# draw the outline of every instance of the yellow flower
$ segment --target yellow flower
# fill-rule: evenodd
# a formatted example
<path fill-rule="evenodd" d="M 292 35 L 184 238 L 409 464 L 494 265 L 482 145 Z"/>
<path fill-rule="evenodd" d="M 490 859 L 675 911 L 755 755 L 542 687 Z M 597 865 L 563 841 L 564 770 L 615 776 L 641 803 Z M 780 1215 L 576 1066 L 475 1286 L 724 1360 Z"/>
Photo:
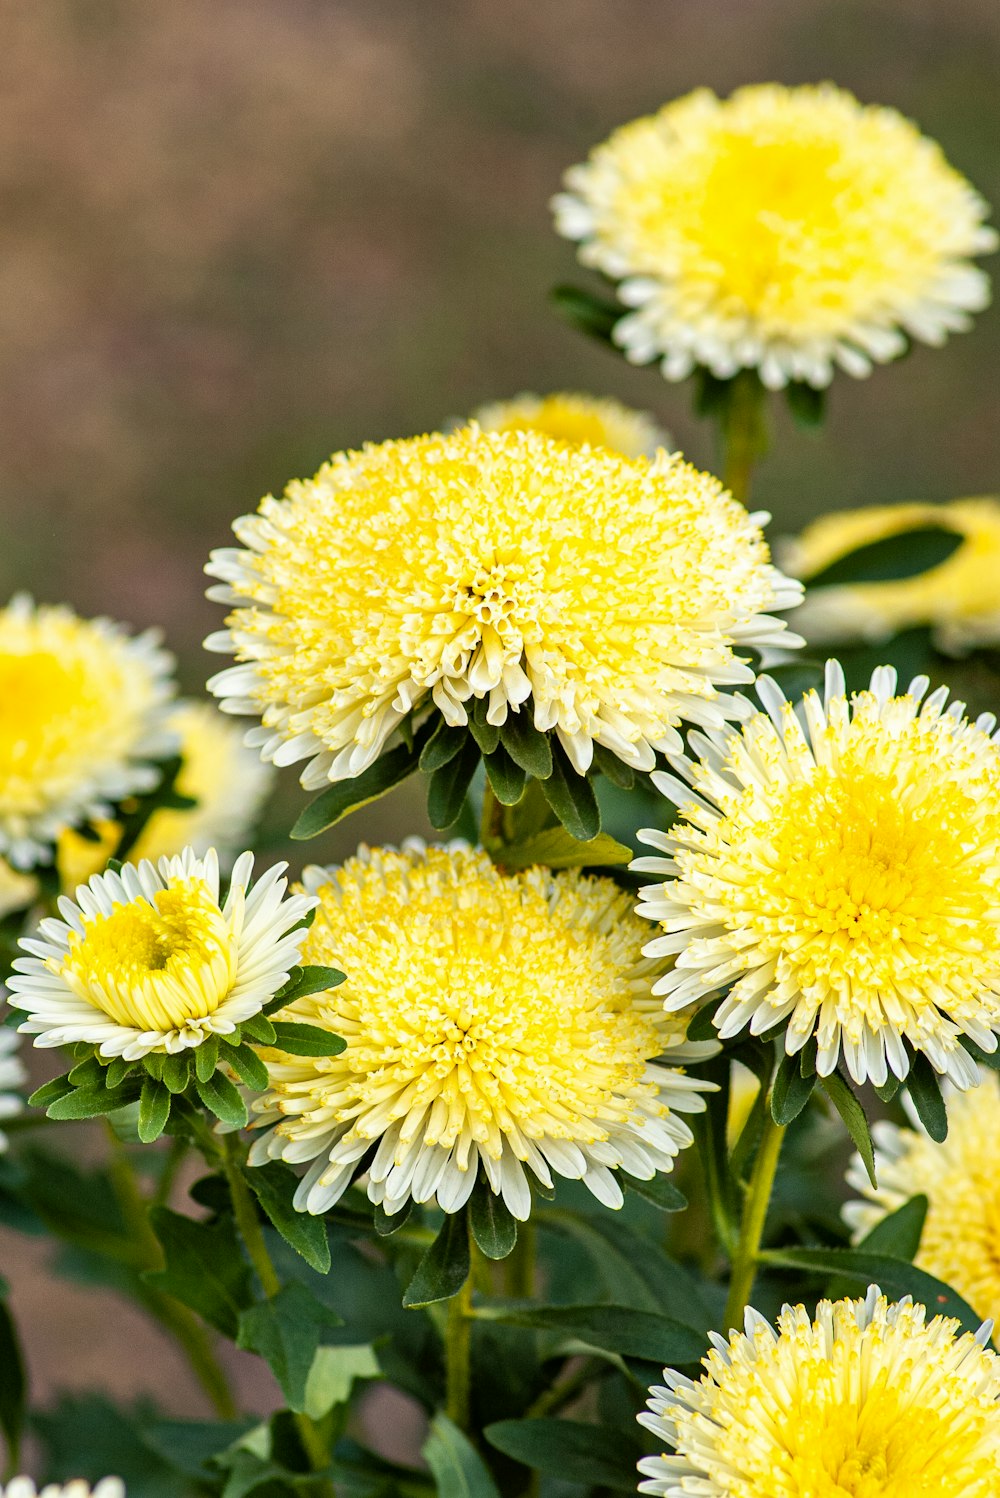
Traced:
<path fill-rule="evenodd" d="M 35 1035 L 37 1048 L 79 1044 L 97 1045 L 102 1056 L 137 1060 L 152 1052 L 172 1054 L 197 1046 L 211 1035 L 232 1035 L 241 1023 L 259 1013 L 284 984 L 298 960 L 303 938 L 302 918 L 317 902 L 299 894 L 285 897 L 284 863 L 272 867 L 251 887 L 253 855 L 245 852 L 236 862 L 226 899 L 220 903 L 219 863 L 214 849 L 200 859 L 188 848 L 179 856 L 96 875 L 77 889 L 75 902 L 62 895 L 58 906 L 61 920 L 43 919 L 35 936 L 23 938 L 9 983 L 11 1005 L 29 1014 L 19 1030 Z"/>
<path fill-rule="evenodd" d="M 761 611 L 796 603 L 799 590 L 771 566 L 758 525 L 714 479 L 670 455 L 630 462 L 606 450 L 574 448 L 534 432 L 483 433 L 472 425 L 445 436 L 433 435 L 337 455 L 311 481 L 295 483 L 233 526 L 246 549 L 217 551 L 207 571 L 225 584 L 210 595 L 237 604 L 224 631 L 209 637 L 208 648 L 236 654 L 240 662 L 209 682 L 227 712 L 261 714 L 264 726 L 248 736 L 275 765 L 309 760 L 301 781 L 307 788 L 358 775 L 373 763 L 408 714 L 437 708 L 449 725 L 466 725 L 469 699 L 488 699 L 487 721 L 502 726 L 509 712 L 527 711 L 540 732 L 554 730 L 577 772 L 589 770 L 595 741 L 638 769 L 652 769 L 656 750 L 678 747 L 680 719 L 718 724 L 733 713 L 732 699 L 717 690 L 753 678 L 732 647 L 790 641 L 782 624 Z"/>
<path fill-rule="evenodd" d="M 510 875 L 500 873 L 485 854 L 460 843 L 428 848 L 413 839 L 400 851 L 363 849 L 340 869 L 307 869 L 304 887 L 321 902 L 304 949 L 305 962 L 340 966 L 348 980 L 337 989 L 294 1001 L 279 1017 L 325 1028 L 347 1040 L 339 1057 L 300 1057 L 264 1051 L 272 1087 L 254 1105 L 266 1134 L 254 1145 L 250 1161 L 312 1162 L 294 1200 L 299 1209 L 320 1214 L 337 1201 L 367 1159 L 368 1196 L 394 1214 L 411 1198 L 457 1212 L 472 1192 L 479 1171 L 518 1219 L 530 1212 L 529 1172 L 550 1187 L 552 1173 L 581 1180 L 603 1204 L 618 1208 L 623 1200 L 616 1169 L 643 1180 L 667 1170 L 693 1136 L 679 1114 L 701 1110 L 704 1085 L 657 1059 L 695 1059 L 713 1048 L 684 1045 L 683 1026 L 665 1016 L 648 989 L 655 966 L 640 956 L 642 925 L 631 912 L 632 899 L 610 880 L 535 868 Z"/>
<path fill-rule="evenodd" d="M 51 860 L 52 846 L 63 828 L 108 815 L 110 805 L 156 784 L 158 772 L 148 761 L 171 754 L 175 742 L 164 724 L 172 690 L 172 658 L 157 647 L 155 631 L 132 638 L 105 619 L 82 620 L 65 608 L 37 607 L 21 595 L 0 612 L 0 852 L 18 869 Z"/>
<path fill-rule="evenodd" d="M 797 628 L 813 642 L 884 641 L 900 631 L 916 626 L 932 625 L 934 641 L 940 650 L 957 655 L 975 646 L 1000 644 L 1000 599 L 996 583 L 1000 569 L 1000 500 L 990 496 L 955 500 L 945 504 L 910 503 L 836 512 L 815 521 L 799 537 L 787 542 L 781 559 L 790 572 L 806 581 L 859 548 L 895 536 L 905 557 L 907 533 L 930 527 L 953 532 L 963 539 L 949 557 L 924 572 L 895 580 L 825 586 L 808 592 L 796 621 Z"/>
<path fill-rule="evenodd" d="M 905 1300 L 892 1304 L 873 1286 L 866 1300 L 821 1301 L 812 1320 L 803 1306 L 784 1306 L 776 1329 L 753 1309 L 746 1312 L 745 1331 L 712 1337 L 713 1349 L 703 1360 L 704 1373 L 697 1381 L 665 1368 L 665 1387 L 654 1387 L 640 1421 L 672 1450 L 640 1461 L 640 1491 L 678 1498 L 695 1493 L 701 1498 L 919 1498 L 995 1498 L 1000 1490 L 1000 1361 L 985 1345 L 990 1327 L 960 1335 L 957 1320 L 938 1316 L 927 1322 L 925 1308 Z"/>
<path fill-rule="evenodd" d="M 666 105 L 656 114 L 624 125 L 565 176 L 567 191 L 553 199 L 558 232 L 581 243 L 580 259 L 618 281 L 620 300 L 633 310 L 616 325 L 615 337 L 633 363 L 660 359 L 667 379 L 682 379 L 700 364 L 722 379 L 754 366 L 770 388 L 795 380 L 828 385 L 836 365 L 857 377 L 904 351 L 908 338 L 939 345 L 988 302 L 988 280 L 969 260 L 996 247 L 996 234 L 983 224 L 989 207 L 947 162 L 938 146 L 892 109 L 862 105 L 830 84 L 790 88 L 769 84 L 742 88 L 724 102 L 704 88 Z"/>
<path fill-rule="evenodd" d="M 92 875 L 104 871 L 110 858 L 114 856 L 122 836 L 123 824 L 114 819 L 97 817 L 91 825 L 92 837 L 85 836 L 75 828 L 67 827 L 61 831 L 56 843 L 56 863 L 61 889 L 70 893 L 80 885 L 86 883 Z"/>
<path fill-rule="evenodd" d="M 819 1075 L 831 1073 L 840 1054 L 857 1082 L 907 1076 L 914 1050 L 962 1089 L 976 1084 L 979 1072 L 961 1039 L 995 1051 L 1000 1018 L 1000 757 L 991 714 L 969 724 L 948 702 L 944 687 L 925 699 L 926 677 L 895 697 L 896 672 L 883 666 L 872 675 L 871 687 L 848 702 L 839 665 L 828 663 L 825 701 L 811 691 L 802 702 L 802 722 L 773 681 L 761 677 L 757 689 L 764 706 L 736 732 L 689 736 L 697 761 L 672 758 L 677 775 L 654 774 L 655 783 L 681 810 L 669 835 L 646 830 L 639 837 L 667 857 L 642 858 L 633 867 L 669 877 L 643 890 L 641 910 L 665 932 L 644 949 L 651 958 L 676 954 L 675 966 L 653 988 L 675 1012 L 728 989 L 713 1019 L 722 1038 L 749 1028 L 755 1035 L 787 1020 L 783 1045 L 792 1054 L 815 1036 Z"/>
<path fill-rule="evenodd" d="M 672 446 L 669 437 L 648 413 L 637 411 L 613 399 L 570 393 L 556 393 L 541 397 L 526 393 L 508 401 L 488 404 L 476 409 L 472 419 L 485 431 L 534 431 L 576 446 L 586 445 L 609 449 L 626 458 L 653 457 L 658 449 Z"/>
<path fill-rule="evenodd" d="M 31 904 L 38 892 L 38 883 L 36 878 L 32 875 L 22 873 L 12 867 L 6 859 L 0 858 L 0 919 Z"/>
<path fill-rule="evenodd" d="M 928 1210 L 915 1263 L 959 1292 L 979 1314 L 1000 1323 L 1000 1191 L 997 1168 L 997 1142 L 1000 1137 L 1000 1082 L 992 1072 L 976 1090 L 948 1096 L 948 1137 L 942 1144 L 931 1141 L 914 1116 L 914 1129 L 901 1128 L 886 1120 L 875 1123 L 877 1189 L 872 1187 L 857 1156 L 848 1169 L 848 1183 L 866 1199 L 847 1203 L 843 1213 L 857 1241 L 914 1195 L 926 1195 Z"/>

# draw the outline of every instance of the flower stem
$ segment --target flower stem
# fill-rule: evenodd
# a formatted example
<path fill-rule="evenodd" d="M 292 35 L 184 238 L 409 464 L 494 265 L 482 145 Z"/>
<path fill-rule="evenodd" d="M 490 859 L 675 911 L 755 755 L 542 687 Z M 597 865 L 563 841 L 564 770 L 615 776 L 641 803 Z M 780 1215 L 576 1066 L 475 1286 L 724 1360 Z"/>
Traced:
<path fill-rule="evenodd" d="M 733 1258 L 731 1278 L 724 1319 L 725 1328 L 738 1327 L 742 1321 L 743 1313 L 750 1300 L 769 1204 L 785 1130 L 784 1126 L 775 1124 L 769 1109 L 765 1115 L 763 1132 L 744 1201 L 739 1237 Z"/>
<path fill-rule="evenodd" d="M 281 1289 L 281 1283 L 267 1247 L 252 1194 L 244 1178 L 238 1136 L 226 1133 L 222 1138 L 221 1161 L 230 1192 L 237 1227 L 266 1297 L 271 1300 Z M 328 1443 L 318 1425 L 305 1414 L 295 1413 L 293 1417 L 296 1429 L 312 1471 L 319 1472 L 329 1465 Z M 328 1498 L 333 1498 L 334 1490 L 332 1484 L 324 1483 L 322 1489 Z"/>
<path fill-rule="evenodd" d="M 507 1297 L 518 1299 L 529 1299 L 534 1295 L 535 1269 L 535 1228 L 529 1220 L 518 1224 L 518 1237 L 514 1250 L 504 1261 L 504 1292 Z"/>
<path fill-rule="evenodd" d="M 446 1414 L 461 1431 L 468 1432 L 470 1425 L 472 1305 L 472 1293 L 475 1274 L 474 1256 L 479 1252 L 469 1231 L 470 1271 L 462 1288 L 449 1300 L 444 1335 L 446 1386 Z"/>
<path fill-rule="evenodd" d="M 766 420 L 766 391 L 754 370 L 744 370 L 730 382 L 728 400 L 721 418 L 721 431 L 724 455 L 723 482 L 737 500 L 744 504 L 748 502 L 754 464 L 766 451 L 768 444 Z"/>

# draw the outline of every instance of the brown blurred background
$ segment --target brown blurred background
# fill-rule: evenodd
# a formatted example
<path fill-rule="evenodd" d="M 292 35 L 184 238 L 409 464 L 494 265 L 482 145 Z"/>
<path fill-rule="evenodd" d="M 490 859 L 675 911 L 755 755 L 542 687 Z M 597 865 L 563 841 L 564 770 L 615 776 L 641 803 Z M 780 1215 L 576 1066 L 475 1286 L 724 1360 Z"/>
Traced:
<path fill-rule="evenodd" d="M 1000 204 L 1000 5 L 988 0 L 550 0 L 8 0 L 0 16 L 0 595 L 25 586 L 43 599 L 164 628 L 192 690 L 218 665 L 198 645 L 220 614 L 204 600 L 201 568 L 211 546 L 226 544 L 230 519 L 340 447 L 435 427 L 487 399 L 565 387 L 613 394 L 658 413 L 694 461 L 712 466 L 711 434 L 689 415 L 689 394 L 587 342 L 547 310 L 548 287 L 576 274 L 572 248 L 552 234 L 547 203 L 564 170 L 616 125 L 702 83 L 724 92 L 746 81 L 834 81 L 913 116 L 989 199 Z M 942 351 L 925 350 L 861 383 L 840 378 L 823 435 L 804 434 L 779 419 L 776 450 L 761 471 L 755 497 L 787 530 L 821 509 L 913 497 L 940 499 L 1000 488 L 1000 403 L 996 380 L 1000 317 L 993 311 Z M 137 1323 L 127 1323 L 136 1359 L 121 1357 L 123 1324 L 82 1293 L 54 1302 L 34 1245 L 3 1236 L 0 1264 L 16 1281 L 40 1388 L 99 1383 L 123 1393 L 159 1386 L 171 1408 L 197 1408 L 181 1371 Z"/>

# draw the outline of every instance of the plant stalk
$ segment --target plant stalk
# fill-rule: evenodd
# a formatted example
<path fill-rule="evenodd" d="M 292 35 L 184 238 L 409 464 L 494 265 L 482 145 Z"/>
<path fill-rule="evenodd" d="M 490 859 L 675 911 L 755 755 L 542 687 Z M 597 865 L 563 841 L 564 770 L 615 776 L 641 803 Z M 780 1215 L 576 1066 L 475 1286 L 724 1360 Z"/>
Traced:
<path fill-rule="evenodd" d="M 469 1230 L 470 1271 L 460 1291 L 449 1300 L 444 1335 L 446 1386 L 446 1414 L 460 1430 L 467 1433 L 470 1427 L 471 1392 L 472 1291 L 475 1274 L 475 1261 L 479 1251 Z"/>
<path fill-rule="evenodd" d="M 775 1123 L 769 1109 L 765 1116 L 763 1132 L 745 1197 L 739 1237 L 733 1257 L 730 1285 L 723 1324 L 727 1328 L 739 1327 L 751 1296 L 764 1229 L 780 1153 L 786 1129 Z"/>
<path fill-rule="evenodd" d="M 732 380 L 728 403 L 722 416 L 721 429 L 724 456 L 723 483 L 740 503 L 747 504 L 750 496 L 752 474 L 755 463 L 766 451 L 768 444 L 766 421 L 766 391 L 754 370 L 743 370 Z"/>
<path fill-rule="evenodd" d="M 529 1299 L 535 1294 L 535 1263 L 536 1235 L 534 1226 L 529 1220 L 518 1224 L 517 1242 L 513 1251 L 503 1262 L 504 1295 L 516 1299 Z"/>

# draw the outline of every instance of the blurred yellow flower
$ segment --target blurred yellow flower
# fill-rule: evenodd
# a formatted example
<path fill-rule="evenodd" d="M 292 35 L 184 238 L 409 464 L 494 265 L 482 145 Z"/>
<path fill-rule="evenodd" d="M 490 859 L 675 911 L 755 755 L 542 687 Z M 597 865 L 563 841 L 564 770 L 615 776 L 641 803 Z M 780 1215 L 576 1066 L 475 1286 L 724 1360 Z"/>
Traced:
<path fill-rule="evenodd" d="M 485 431 L 534 431 L 571 444 L 608 448 L 627 458 L 653 457 L 658 448 L 671 448 L 671 440 L 650 414 L 633 409 L 613 399 L 563 392 L 540 397 L 532 394 L 523 394 L 511 400 L 483 405 L 474 412 L 472 419 Z"/>
<path fill-rule="evenodd" d="M 783 543 L 780 554 L 784 567 L 807 584 L 807 595 L 796 617 L 796 625 L 809 640 L 821 644 L 859 640 L 879 642 L 913 626 L 931 625 L 936 646 L 947 653 L 958 654 L 976 646 L 1000 644 L 1000 499 L 991 496 L 959 499 L 946 503 L 907 503 L 833 512 L 812 523 L 799 536 Z M 896 536 L 905 558 L 907 533 L 929 528 L 953 531 L 963 540 L 943 562 L 915 575 L 888 581 L 829 585 L 808 591 L 809 579 L 860 548 Z"/>
<path fill-rule="evenodd" d="M 831 84 L 790 88 L 768 83 L 741 88 L 726 101 L 700 89 L 618 129 L 565 177 L 566 191 L 554 198 L 557 230 L 580 244 L 580 259 L 616 280 L 621 301 L 633 309 L 616 324 L 614 337 L 634 363 L 659 359 L 667 379 L 683 379 L 698 365 L 725 379 L 743 368 L 757 368 L 765 385 L 776 389 L 791 380 L 828 385 L 836 365 L 855 377 L 900 354 L 910 338 L 938 345 L 988 302 L 988 280 L 970 258 L 996 247 L 996 234 L 983 224 L 989 208 L 964 178 L 950 167 L 938 146 L 892 109 L 863 105 Z"/>
<path fill-rule="evenodd" d="M 6 859 L 0 858 L 0 919 L 31 904 L 38 891 L 38 880 L 32 875 L 23 873 L 15 869 Z"/>

